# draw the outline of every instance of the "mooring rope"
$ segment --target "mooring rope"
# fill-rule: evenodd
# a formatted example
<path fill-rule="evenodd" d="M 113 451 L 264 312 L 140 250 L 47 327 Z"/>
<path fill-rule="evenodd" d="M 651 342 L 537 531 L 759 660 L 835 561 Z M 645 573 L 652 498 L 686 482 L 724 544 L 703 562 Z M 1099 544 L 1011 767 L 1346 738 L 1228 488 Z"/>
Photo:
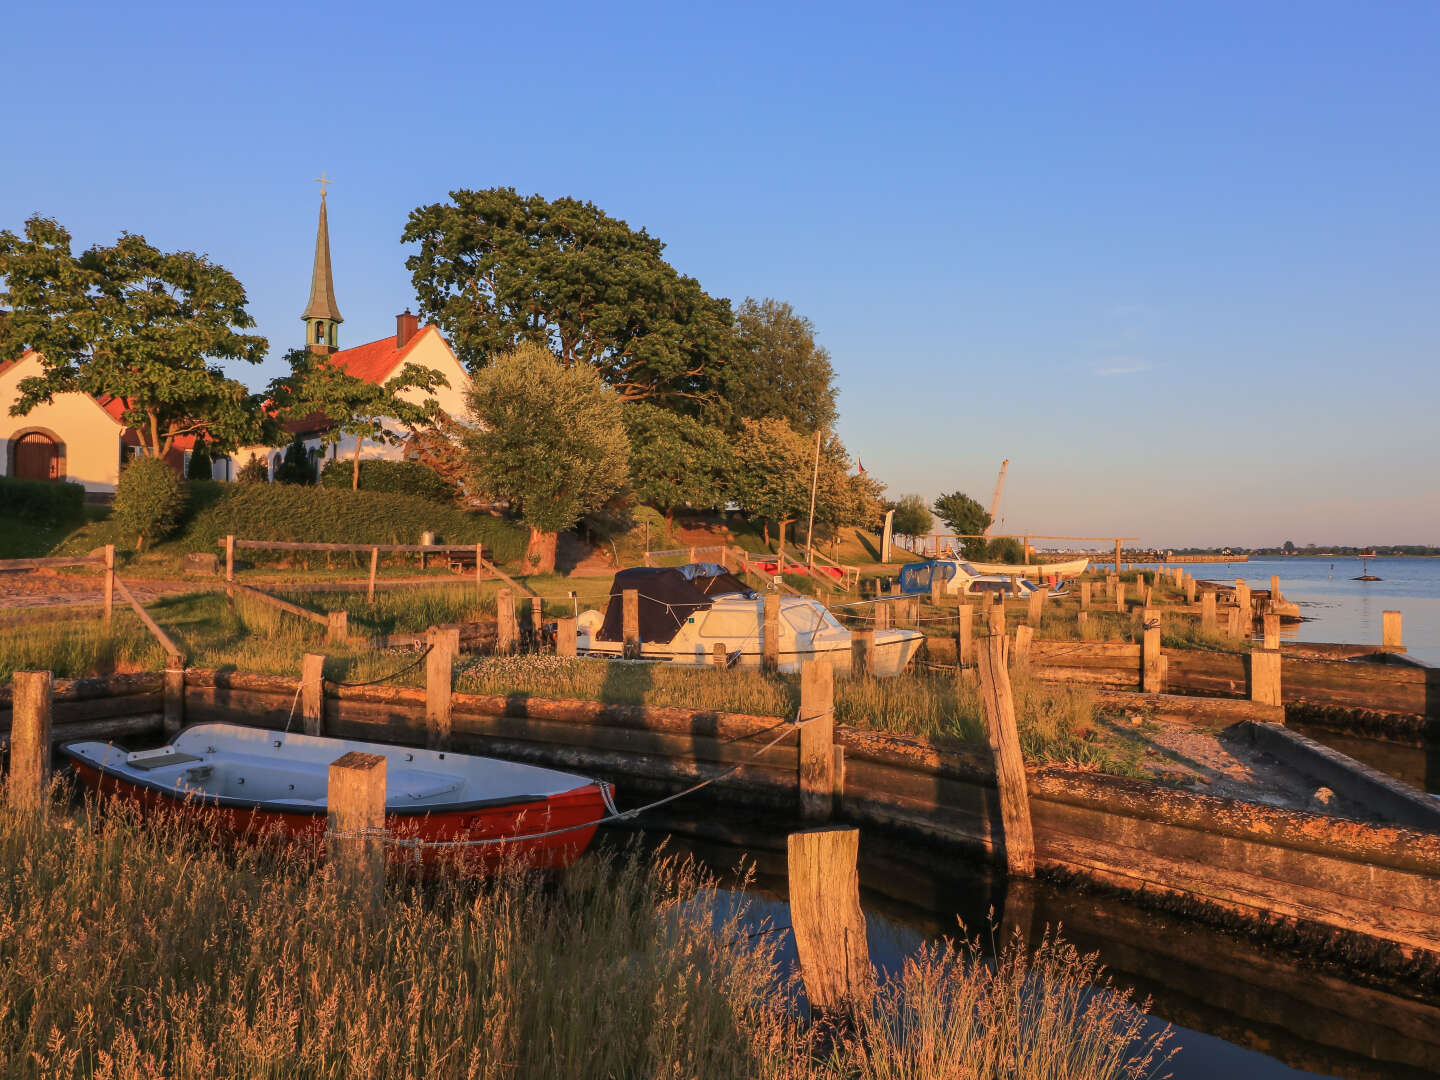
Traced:
<path fill-rule="evenodd" d="M 394 679 L 409 672 L 420 665 L 433 649 L 434 645 L 427 645 L 414 661 L 392 673 L 373 679 L 365 681 L 346 682 L 325 678 L 324 682 L 337 687 L 356 688 L 374 685 Z"/>

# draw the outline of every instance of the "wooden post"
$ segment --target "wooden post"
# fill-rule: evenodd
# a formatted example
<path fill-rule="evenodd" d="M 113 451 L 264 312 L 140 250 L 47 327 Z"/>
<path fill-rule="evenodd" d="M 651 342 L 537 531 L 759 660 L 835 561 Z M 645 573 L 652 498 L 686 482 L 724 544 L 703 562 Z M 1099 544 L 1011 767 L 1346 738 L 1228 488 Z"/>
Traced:
<path fill-rule="evenodd" d="M 1270 581 L 1270 596 L 1272 607 L 1280 602 L 1281 597 L 1280 588 L 1280 579 L 1278 575 L 1272 575 Z"/>
<path fill-rule="evenodd" d="M 531 613 L 530 623 L 531 647 L 532 651 L 539 652 L 543 633 L 543 599 L 537 596 L 530 599 Z"/>
<path fill-rule="evenodd" d="M 1114 569 L 1114 573 L 1118 575 L 1121 569 L 1122 547 L 1122 541 L 1118 539 L 1115 542 Z"/>
<path fill-rule="evenodd" d="M 327 643 L 344 643 L 348 638 L 348 611 L 327 611 Z"/>
<path fill-rule="evenodd" d="M 1238 609 L 1238 618 L 1240 626 L 1240 633 L 1236 636 L 1249 637 L 1253 632 L 1253 612 L 1251 590 L 1243 579 L 1236 579 L 1235 598 Z"/>
<path fill-rule="evenodd" d="M 940 580 L 938 574 L 932 574 L 932 579 L 930 585 L 930 600 L 932 604 L 939 605 L 942 601 L 944 582 Z"/>
<path fill-rule="evenodd" d="M 1382 649 L 1386 651 L 1403 651 L 1403 619 L 1402 612 L 1397 610 L 1387 610 L 1382 612 Z"/>
<path fill-rule="evenodd" d="M 373 604 L 378 567 L 379 553 L 378 547 L 372 547 L 370 557 L 370 561 L 369 574 L 367 588 L 367 602 Z"/>
<path fill-rule="evenodd" d="M 164 673 L 162 717 L 163 730 L 167 738 L 172 737 L 180 731 L 184 722 L 185 665 L 182 659 L 175 655 L 169 655 Z"/>
<path fill-rule="evenodd" d="M 12 710 L 7 802 L 12 809 L 31 811 L 43 808 L 50 776 L 53 677 L 51 671 L 15 671 L 12 680 Z"/>
<path fill-rule="evenodd" d="M 503 587 L 497 590 L 496 604 L 497 608 L 497 626 L 496 653 L 503 655 L 515 653 L 518 643 L 518 629 L 515 611 L 514 591 L 508 587 Z M 635 595 L 633 589 L 625 592 L 625 613 L 627 621 L 631 613 L 631 604 Z M 638 614 L 638 602 L 635 609 Z M 638 639 L 638 628 L 636 634 Z"/>
<path fill-rule="evenodd" d="M 769 674 L 779 669 L 779 620 L 780 598 L 777 592 L 768 591 L 763 594 L 763 622 L 761 646 L 762 660 L 762 669 Z"/>
<path fill-rule="evenodd" d="M 479 596 L 482 590 L 484 578 L 483 564 L 484 566 L 483 548 L 483 544 L 475 544 L 475 575 L 476 595 Z"/>
<path fill-rule="evenodd" d="M 857 867 L 859 830 L 836 827 L 793 833 L 787 837 L 788 887 L 791 925 L 805 989 L 812 1010 L 820 1014 L 853 1010 L 867 1003 L 874 986 L 874 972 L 870 965 L 864 915 L 860 905 Z"/>
<path fill-rule="evenodd" d="M 1030 648 L 1034 633 L 1033 626 L 1025 624 L 1017 626 L 1015 633 L 1014 648 L 1011 658 L 1012 662 L 1017 663 L 1027 662 L 1029 658 Z"/>
<path fill-rule="evenodd" d="M 427 547 L 435 544 L 435 537 L 433 531 L 426 530 L 421 533 L 420 543 L 422 547 Z M 428 553 L 422 550 L 420 553 L 420 564 L 422 571 L 426 569 Z"/>
<path fill-rule="evenodd" d="M 1281 693 L 1281 653 L 1277 650 L 1252 649 L 1249 654 L 1250 684 L 1250 699 L 1256 703 L 1278 706 L 1283 704 Z"/>
<path fill-rule="evenodd" d="M 227 534 L 225 541 L 225 579 L 228 587 L 234 580 L 234 543 L 235 539 L 233 534 Z"/>
<path fill-rule="evenodd" d="M 878 599 L 872 604 L 873 620 L 873 628 L 877 630 L 889 628 L 891 624 L 890 617 L 890 606 L 888 601 Z"/>
<path fill-rule="evenodd" d="M 111 544 L 104 547 L 104 578 L 103 587 L 104 609 L 104 629 L 107 634 L 111 631 L 113 619 L 113 607 L 115 572 L 115 546 Z"/>
<path fill-rule="evenodd" d="M 1003 840 L 1008 868 L 1011 874 L 1024 877 L 1033 876 L 1034 866 L 1033 836 L 1029 812 L 1026 775 L 1018 737 L 1018 732 L 1009 677 L 1004 658 L 1004 637 L 993 633 L 982 642 L 979 652 L 979 674 L 986 719 L 987 734 L 994 761 L 1001 809 Z"/>
<path fill-rule="evenodd" d="M 728 666 L 728 655 L 725 644 L 717 641 L 712 648 L 712 665 L 723 669 Z"/>
<path fill-rule="evenodd" d="M 826 820 L 831 816 L 833 807 L 833 730 L 834 720 L 833 697 L 833 666 L 825 660 L 810 660 L 801 663 L 801 692 L 799 746 L 799 784 L 801 817 L 811 820 Z"/>
<path fill-rule="evenodd" d="M 975 659 L 973 628 L 974 608 L 971 604 L 961 603 L 958 607 L 957 650 L 957 665 L 962 668 L 973 666 Z"/>
<path fill-rule="evenodd" d="M 1142 690 L 1147 693 L 1164 693 L 1163 660 L 1161 645 L 1161 630 L 1156 619 L 1157 625 L 1151 626 L 1148 620 L 1145 624 L 1142 647 L 1143 666 L 1142 673 Z"/>
<path fill-rule="evenodd" d="M 990 635 L 1003 637 L 1006 633 L 1005 616 L 1005 611 L 1003 603 L 993 603 L 987 612 L 987 628 Z"/>
<path fill-rule="evenodd" d="M 1125 584 L 1117 582 L 1114 587 L 1115 597 L 1115 610 L 1122 613 L 1126 611 L 1125 596 Z"/>
<path fill-rule="evenodd" d="M 871 630 L 857 630 L 852 632 L 852 674 L 859 676 L 867 676 L 873 674 L 875 641 L 875 632 Z"/>
<path fill-rule="evenodd" d="M 445 750 L 450 746 L 452 727 L 452 685 L 453 661 L 459 650 L 459 629 L 455 627 L 432 627 L 427 629 L 427 642 L 430 650 L 426 658 L 426 703 L 425 707 L 426 745 L 428 749 Z"/>
<path fill-rule="evenodd" d="M 1280 650 L 1279 616 L 1273 613 L 1263 615 L 1264 649 L 1269 650 Z"/>
<path fill-rule="evenodd" d="M 1212 590 L 1201 594 L 1201 622 L 1202 630 L 1210 632 L 1216 631 L 1218 626 L 1217 613 L 1217 594 Z"/>
<path fill-rule="evenodd" d="M 1085 610 L 1080 610 L 1077 614 L 1077 625 L 1083 635 L 1083 633 L 1088 624 L 1089 611 Z"/>
<path fill-rule="evenodd" d="M 573 615 L 557 619 L 556 653 L 560 657 L 576 657 L 578 653 L 577 636 L 577 622 Z"/>
<path fill-rule="evenodd" d="M 1240 607 L 1233 605 L 1227 608 L 1227 635 L 1233 638 L 1241 638 L 1242 636 Z"/>
<path fill-rule="evenodd" d="M 1091 598 L 1091 583 L 1088 581 L 1082 581 L 1079 586 L 1080 604 L 1081 611 L 1087 610 L 1090 606 Z"/>
<path fill-rule="evenodd" d="M 302 658 L 301 689 L 301 710 L 303 730 L 306 735 L 322 736 L 324 727 L 323 670 L 326 657 L 322 654 L 305 653 Z"/>
<path fill-rule="evenodd" d="M 327 798 L 327 856 L 335 868 L 337 882 L 368 916 L 378 913 L 384 897 L 384 849 L 383 844 L 387 765 L 385 757 L 351 750 L 329 766 Z"/>
<path fill-rule="evenodd" d="M 1041 622 L 1044 602 L 1044 591 L 1037 591 L 1029 595 L 1028 602 L 1027 621 L 1031 628 L 1038 628 Z"/>
<path fill-rule="evenodd" d="M 1184 578 L 1184 584 L 1186 600 L 1186 604 L 1194 604 L 1195 602 L 1197 583 L 1193 576 L 1186 574 Z"/>

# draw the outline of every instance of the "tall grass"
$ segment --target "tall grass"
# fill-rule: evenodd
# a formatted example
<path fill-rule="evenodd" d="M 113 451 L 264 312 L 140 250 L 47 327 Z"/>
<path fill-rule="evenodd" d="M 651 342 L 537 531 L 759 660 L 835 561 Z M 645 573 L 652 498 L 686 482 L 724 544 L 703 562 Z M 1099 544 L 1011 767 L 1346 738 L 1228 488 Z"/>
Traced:
<path fill-rule="evenodd" d="M 0 1071 L 7 1078 L 266 1078 L 595 1077 L 818 1078 L 1106 1080 L 1146 1075 L 1159 1055 L 1159 1039 L 1141 1036 L 1142 1015 L 1122 994 L 1092 990 L 1099 968 L 1062 945 L 1048 942 L 1033 958 L 1013 946 L 992 967 L 977 950 L 940 946 L 921 952 L 821 1058 L 813 1032 L 790 1010 L 794 981 L 777 969 L 772 935 L 751 935 L 744 904 L 719 906 L 713 881 L 677 858 L 592 854 L 552 880 L 511 869 L 481 880 L 454 866 L 423 879 L 391 873 L 381 915 L 364 920 L 309 850 L 265 841 L 238 847 L 221 844 L 202 813 L 142 818 L 121 803 L 88 801 L 74 814 L 58 802 L 39 815 L 0 810 L 0 856 L 12 870 L 0 879 Z"/>

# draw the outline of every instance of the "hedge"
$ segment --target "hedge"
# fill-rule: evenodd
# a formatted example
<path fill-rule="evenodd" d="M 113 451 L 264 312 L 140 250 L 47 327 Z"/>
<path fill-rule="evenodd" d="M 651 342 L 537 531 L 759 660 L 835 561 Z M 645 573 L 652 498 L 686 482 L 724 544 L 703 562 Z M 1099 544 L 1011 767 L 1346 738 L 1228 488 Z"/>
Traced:
<path fill-rule="evenodd" d="M 432 468 L 417 462 L 371 459 L 361 461 L 359 473 L 359 490 L 411 495 L 447 504 L 456 503 L 459 492 Z M 323 487 L 350 490 L 352 485 L 353 462 L 350 458 L 336 458 L 327 462 L 321 475 L 320 482 Z"/>
<path fill-rule="evenodd" d="M 29 520 L 39 524 L 58 524 L 84 520 L 84 487 L 78 483 L 23 479 L 0 476 L 0 512 Z"/>
<path fill-rule="evenodd" d="M 514 524 L 488 515 L 470 513 L 422 498 L 397 494 L 290 485 L 236 485 L 218 485 L 225 489 L 214 502 L 194 515 L 179 538 L 185 550 L 215 552 L 217 543 L 228 534 L 247 539 L 308 542 L 373 544 L 418 543 L 423 531 L 434 531 L 438 543 L 485 544 L 497 562 L 513 562 L 523 555 L 528 533 Z"/>

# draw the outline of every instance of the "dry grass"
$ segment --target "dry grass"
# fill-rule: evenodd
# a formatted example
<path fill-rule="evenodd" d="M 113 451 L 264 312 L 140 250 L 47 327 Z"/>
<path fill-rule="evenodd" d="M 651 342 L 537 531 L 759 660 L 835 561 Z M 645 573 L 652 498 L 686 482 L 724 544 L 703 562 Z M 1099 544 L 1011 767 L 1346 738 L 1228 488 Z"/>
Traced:
<path fill-rule="evenodd" d="M 716 887 L 691 864 L 672 858 L 590 855 L 559 877 L 543 879 L 513 870 L 481 880 L 453 868 L 421 880 L 392 872 L 382 915 L 369 923 L 350 907 L 331 874 L 304 849 L 262 842 L 237 847 L 219 842 L 200 813 L 142 819 L 122 804 L 86 802 L 77 812 L 58 802 L 39 815 L 0 810 L 0 856 L 13 871 L 0 878 L 0 1071 L 8 1078 L 266 1078 L 597 1077 L 814 1078 L 1107 1080 L 1148 1075 L 1159 1054 L 1157 1039 L 1139 1037 L 1142 1015 L 1122 996 L 1096 986 L 1098 967 L 1050 941 L 1033 956 L 1013 946 L 992 965 L 976 950 L 938 946 L 919 954 L 877 996 L 876 1007 L 818 1057 L 815 1033 L 789 1009 L 794 983 L 776 967 L 771 935 L 751 937 L 745 906 L 717 905 Z"/>

